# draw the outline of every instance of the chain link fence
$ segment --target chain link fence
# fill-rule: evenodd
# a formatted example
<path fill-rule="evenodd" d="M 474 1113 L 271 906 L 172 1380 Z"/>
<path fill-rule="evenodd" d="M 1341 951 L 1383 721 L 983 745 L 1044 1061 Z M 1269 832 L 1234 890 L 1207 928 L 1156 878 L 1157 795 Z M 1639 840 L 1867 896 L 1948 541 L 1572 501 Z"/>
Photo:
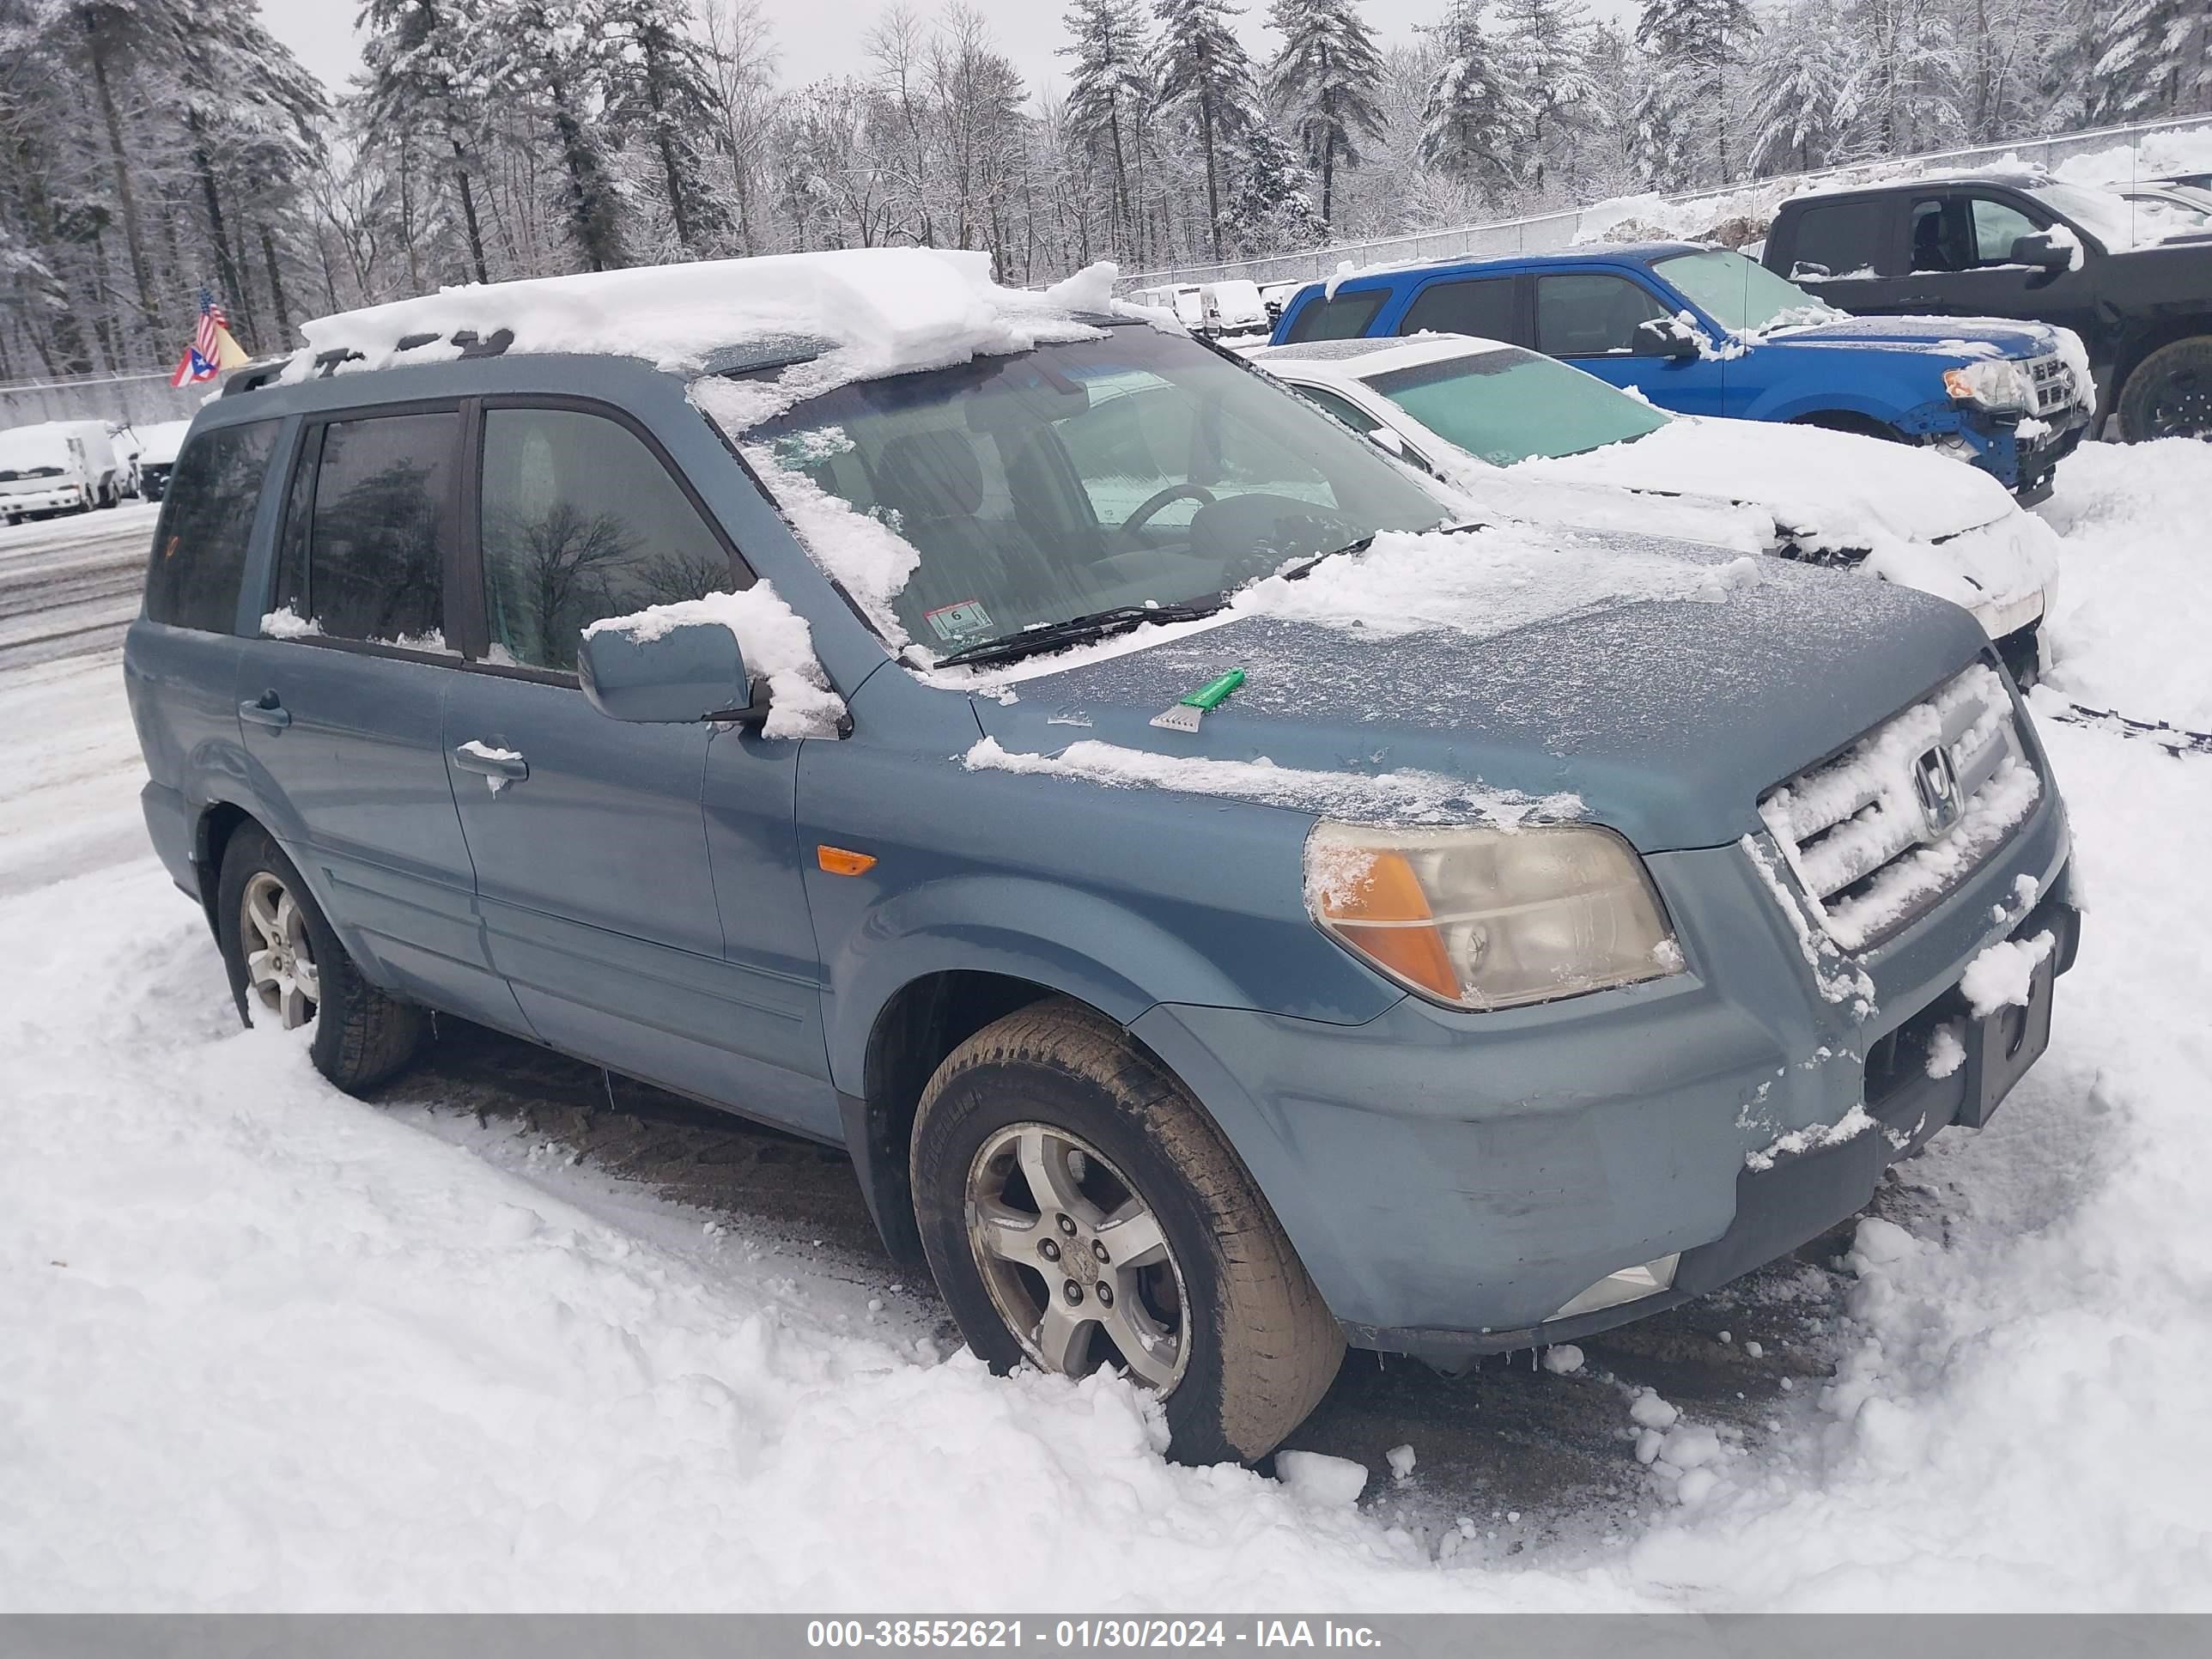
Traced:
<path fill-rule="evenodd" d="M 111 423 L 147 424 L 191 417 L 216 386 L 211 382 L 179 389 L 172 387 L 166 373 L 0 383 L 0 430 L 57 420 L 104 420 Z"/>
<path fill-rule="evenodd" d="M 1311 250 L 1219 264 L 1174 265 L 1126 275 L 1117 285 L 1124 290 L 1243 278 L 1263 284 L 1325 279 L 1346 261 L 1356 267 L 1388 263 L 1416 264 L 1553 252 L 1575 244 L 1585 221 L 1601 210 L 1577 208 L 1453 228 L 1335 244 Z M 1936 152 L 1799 173 L 1777 175 L 1729 187 L 1653 198 L 1676 214 L 1707 203 L 1718 210 L 1754 193 L 1778 200 L 1811 184 L 1875 167 L 1901 171 L 1968 167 L 2009 160 L 2051 169 L 2075 156 L 2125 144 L 2136 149 L 2151 135 L 2212 128 L 2212 116 L 2199 115 L 2096 129 L 2054 137 Z M 1626 216 L 1618 203 L 1606 207 L 1594 222 L 1603 227 Z"/>

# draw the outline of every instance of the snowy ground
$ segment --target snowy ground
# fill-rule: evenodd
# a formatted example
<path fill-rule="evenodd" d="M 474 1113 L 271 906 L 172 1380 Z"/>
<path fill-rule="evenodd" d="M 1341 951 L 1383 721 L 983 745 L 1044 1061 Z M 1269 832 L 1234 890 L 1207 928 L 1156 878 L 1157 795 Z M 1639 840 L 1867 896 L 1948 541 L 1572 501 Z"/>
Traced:
<path fill-rule="evenodd" d="M 27 662 L 0 648 L 0 1607 L 920 1607 L 1817 1608 L 2212 1607 L 2212 1541 L 2201 1492 L 2212 1458 L 2212 1247 L 2197 1218 L 2212 1182 L 2212 888 L 2199 849 L 2212 809 L 2212 764 L 2075 726 L 2045 728 L 2075 823 L 2090 909 L 2080 969 L 2062 987 L 2053 1048 L 1985 1133 L 1950 1132 L 1887 1188 L 1845 1264 L 1785 1266 L 1737 1296 L 1592 1353 L 1583 1371 L 1396 1384 L 1361 1396 L 1356 1454 L 1376 1470 L 1359 1507 L 1318 1502 L 1249 1471 L 1168 1466 L 1140 1398 L 1113 1381 L 994 1380 L 946 1342 L 937 1304 L 849 1241 L 816 1244 L 805 1205 L 674 1200 L 580 1149 L 574 1106 L 541 1119 L 490 1108 L 505 1080 L 444 1058 L 380 1109 L 333 1094 L 287 1037 L 238 1031 L 202 921 L 145 854 L 135 820 L 137 761 L 112 653 Z M 2068 696 L 2183 725 L 2212 726 L 2202 649 L 2212 597 L 2196 565 L 2212 449 L 2171 444 L 2077 455 L 2045 514 L 2069 532 L 2057 672 Z M 1547 1400 L 1589 1443 L 1551 1492 L 1522 1438 Z M 1491 1432 L 1518 1489 L 1428 1455 L 1449 1412 L 1466 1444 Z M 1656 1426 L 1680 1481 L 1636 1462 L 1638 1425 Z M 12 562 L 43 526 L 0 532 L 0 580 Z M 1710 1385 L 1717 1355 L 1741 1369 L 1740 1398 Z M 1420 1461 L 1395 1483 L 1384 1454 L 1403 1439 Z M 838 1173 L 818 1159 L 791 1169 L 794 1188 Z"/>

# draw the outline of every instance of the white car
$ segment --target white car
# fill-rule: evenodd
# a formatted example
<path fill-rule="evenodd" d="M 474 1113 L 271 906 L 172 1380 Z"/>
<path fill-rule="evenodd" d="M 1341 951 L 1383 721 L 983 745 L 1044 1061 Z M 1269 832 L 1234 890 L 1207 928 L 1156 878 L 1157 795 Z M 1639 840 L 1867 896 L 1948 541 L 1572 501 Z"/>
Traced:
<path fill-rule="evenodd" d="M 1248 359 L 1389 450 L 1504 516 L 1602 532 L 1635 530 L 1852 568 L 1936 594 L 1972 610 L 2024 684 L 2039 667 L 2039 627 L 2057 568 L 2057 535 L 1990 475 L 1934 453 L 1862 435 L 1806 426 L 1672 415 L 1573 368 L 1516 346 L 1465 336 L 1425 334 L 1412 337 L 1322 341 L 1247 351 Z"/>

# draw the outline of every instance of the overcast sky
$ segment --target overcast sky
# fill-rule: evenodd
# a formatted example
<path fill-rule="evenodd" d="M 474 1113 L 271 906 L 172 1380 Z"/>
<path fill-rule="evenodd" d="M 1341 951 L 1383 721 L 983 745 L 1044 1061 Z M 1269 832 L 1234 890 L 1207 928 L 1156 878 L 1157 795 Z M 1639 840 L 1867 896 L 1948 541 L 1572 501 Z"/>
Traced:
<path fill-rule="evenodd" d="M 880 8 L 870 0 L 766 0 L 764 9 L 774 24 L 781 53 L 781 76 L 792 85 L 839 73 L 864 73 L 866 67 L 860 42 Z M 361 63 L 354 22 L 360 0 L 258 0 L 268 27 L 336 90 Z M 1051 85 L 1065 90 L 1065 62 L 1054 55 L 1066 36 L 1060 21 L 1065 0 L 969 0 L 992 23 L 1004 51 L 1024 77 L 1032 97 Z M 1445 11 L 1445 0 L 1365 0 L 1364 13 L 1384 42 L 1409 38 L 1415 25 L 1431 23 Z M 1263 27 L 1267 0 L 1250 0 L 1239 27 L 1248 46 L 1258 55 L 1273 52 L 1277 39 Z M 1635 0 L 1595 0 L 1592 9 L 1601 15 L 1624 16 L 1636 10 Z M 935 8 L 927 0 L 916 0 L 915 9 L 926 15 Z"/>

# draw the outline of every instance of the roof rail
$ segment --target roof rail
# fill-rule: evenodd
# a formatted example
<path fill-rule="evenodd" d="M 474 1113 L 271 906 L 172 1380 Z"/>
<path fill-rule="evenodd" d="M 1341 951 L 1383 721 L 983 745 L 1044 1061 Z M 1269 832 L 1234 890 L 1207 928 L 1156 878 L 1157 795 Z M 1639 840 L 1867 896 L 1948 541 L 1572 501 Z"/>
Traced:
<path fill-rule="evenodd" d="M 261 389 L 281 374 L 288 359 L 278 358 L 270 361 L 250 364 L 234 372 L 226 379 L 220 394 L 223 398 Z"/>

